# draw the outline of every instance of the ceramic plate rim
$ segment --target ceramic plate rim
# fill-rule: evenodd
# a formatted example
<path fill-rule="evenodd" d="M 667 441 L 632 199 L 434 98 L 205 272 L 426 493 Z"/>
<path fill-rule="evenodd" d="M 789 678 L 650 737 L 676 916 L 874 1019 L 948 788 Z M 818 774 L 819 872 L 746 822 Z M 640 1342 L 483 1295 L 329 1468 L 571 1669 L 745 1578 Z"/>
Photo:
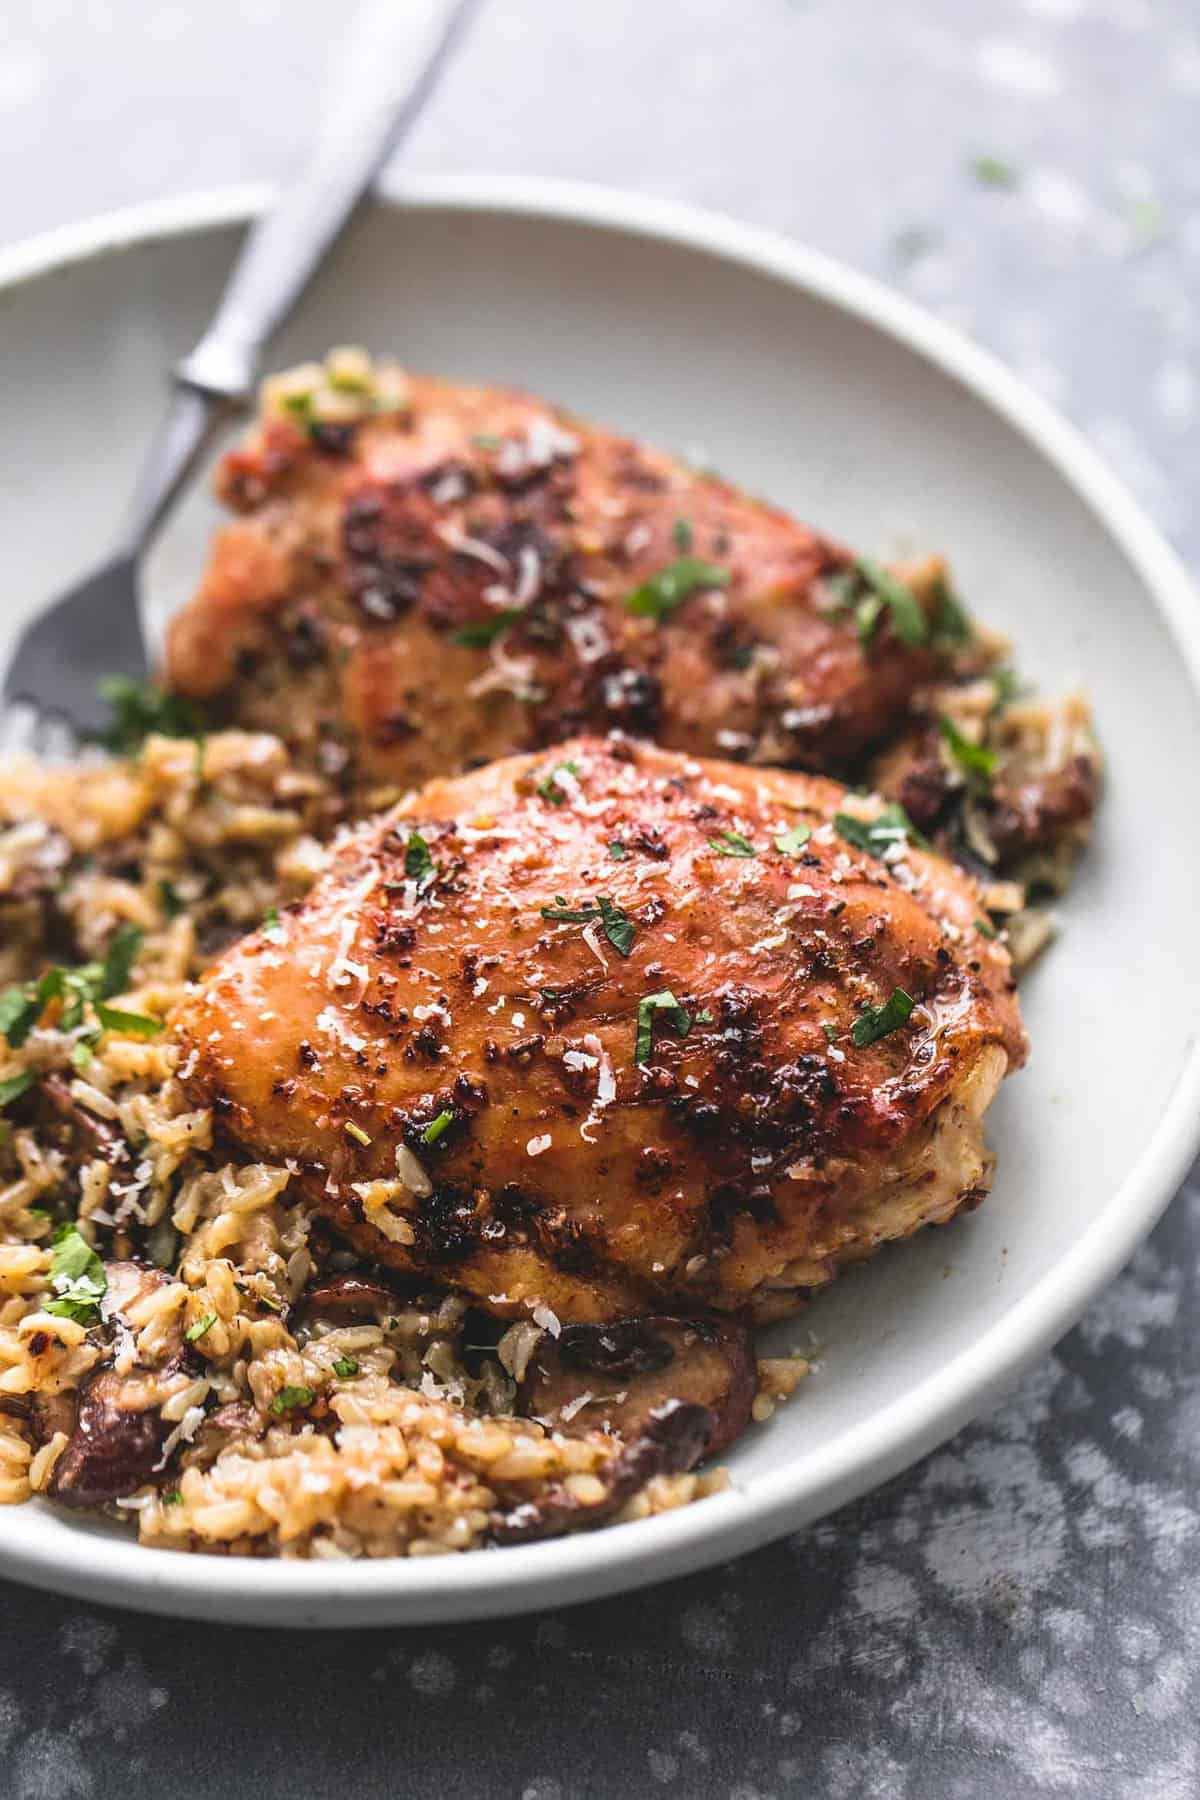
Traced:
<path fill-rule="evenodd" d="M 695 1507 L 586 1536 L 465 1557 L 342 1563 L 256 1561 L 173 1555 L 81 1531 L 32 1547 L 0 1545 L 0 1573 L 29 1582 L 141 1609 L 279 1624 L 416 1623 L 513 1613 L 633 1588 L 727 1558 L 819 1517 L 888 1478 L 948 1437 L 1076 1320 L 1091 1297 L 1112 1279 L 1173 1197 L 1200 1144 L 1200 1043 L 1193 1043 L 1164 1113 L 1130 1173 L 1073 1248 L 975 1342 L 866 1424 L 810 1451 L 801 1464 L 756 1477 L 751 1490 L 734 1488 Z M 1192 692 L 1200 698 L 1200 610 L 1185 566 L 1134 499 L 1072 426 L 987 352 L 875 280 L 779 235 L 685 203 L 558 178 L 465 175 L 401 178 L 376 197 L 379 204 L 404 209 L 508 212 L 663 240 L 764 272 L 859 319 L 953 378 L 1012 427 L 1086 505 L 1149 592 L 1183 658 Z M 249 184 L 178 196 L 100 215 L 0 251 L 0 293 L 100 256 L 244 221 L 263 208 L 271 189 Z"/>

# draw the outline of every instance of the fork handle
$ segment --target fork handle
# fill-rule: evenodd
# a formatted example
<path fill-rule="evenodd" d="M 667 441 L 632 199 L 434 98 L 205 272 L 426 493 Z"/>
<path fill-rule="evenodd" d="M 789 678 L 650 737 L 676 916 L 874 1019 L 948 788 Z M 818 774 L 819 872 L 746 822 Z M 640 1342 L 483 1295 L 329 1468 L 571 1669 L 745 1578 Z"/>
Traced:
<path fill-rule="evenodd" d="M 244 399 L 252 387 L 262 346 L 292 307 L 390 153 L 416 121 L 480 2 L 473 0 L 371 0 L 358 26 L 346 68 L 306 167 L 250 231 L 208 331 L 175 371 L 184 386 L 227 400 Z M 398 94 L 396 69 L 412 63 L 414 31 L 420 38 L 416 75 Z"/>
<path fill-rule="evenodd" d="M 119 543 L 130 556 L 148 543 L 232 403 L 249 396 L 263 345 L 294 304 L 386 158 L 415 123 L 481 0 L 367 0 L 343 75 L 307 166 L 249 231 L 208 331 L 175 371 L 176 390 L 144 464 Z M 414 30 L 419 38 L 415 77 L 397 93 L 396 67 L 412 66 Z"/>
<path fill-rule="evenodd" d="M 192 471 L 221 418 L 229 411 L 229 403 L 214 395 L 181 385 L 173 393 L 166 413 L 144 459 L 135 492 L 118 539 L 118 551 L 132 558 L 148 543 Z"/>

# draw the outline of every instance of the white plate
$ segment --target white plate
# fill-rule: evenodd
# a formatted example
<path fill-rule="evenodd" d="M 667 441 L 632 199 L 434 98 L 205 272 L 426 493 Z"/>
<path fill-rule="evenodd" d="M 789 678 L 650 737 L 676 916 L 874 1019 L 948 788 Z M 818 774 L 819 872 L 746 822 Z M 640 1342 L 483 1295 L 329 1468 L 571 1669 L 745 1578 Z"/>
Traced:
<path fill-rule="evenodd" d="M 728 1557 L 813 1519 L 901 1469 L 975 1414 L 1026 1360 L 1048 1347 L 1119 1268 L 1174 1192 L 1200 1140 L 1200 953 L 1195 926 L 1200 844 L 1190 816 L 1200 783 L 1199 636 L 1194 598 L 1180 564 L 1136 506 L 1068 426 L 985 355 L 884 289 L 787 242 L 677 206 L 544 182 L 457 181 L 419 184 L 367 211 L 277 346 L 279 360 L 314 356 L 333 342 L 357 341 L 449 375 L 517 381 L 605 421 L 696 455 L 860 546 L 885 549 L 899 534 L 948 552 L 971 606 L 1016 639 L 1022 667 L 1050 690 L 1081 679 L 1094 697 L 1111 773 L 1096 843 L 1067 905 L 1063 937 L 1025 992 L 1034 1056 L 991 1113 L 1001 1166 L 992 1199 L 970 1219 L 924 1236 L 847 1276 L 771 1342 L 821 1345 L 820 1370 L 768 1427 L 755 1430 L 732 1456 L 733 1490 L 678 1513 L 550 1544 L 440 1559 L 342 1564 L 227 1560 L 151 1551 L 38 1505 L 0 1512 L 0 1569 L 23 1580 L 152 1611 L 285 1624 L 438 1621 L 534 1609 L 633 1587 Z M 106 544 L 161 398 L 162 370 L 199 334 L 255 196 L 242 193 L 163 205 L 60 234 L 0 259 L 0 341 L 4 346 L 6 429 L 0 438 L 1 570 L 8 623 L 85 567 Z M 196 495 L 154 558 L 150 581 L 160 607 L 195 578 L 213 511 Z"/>

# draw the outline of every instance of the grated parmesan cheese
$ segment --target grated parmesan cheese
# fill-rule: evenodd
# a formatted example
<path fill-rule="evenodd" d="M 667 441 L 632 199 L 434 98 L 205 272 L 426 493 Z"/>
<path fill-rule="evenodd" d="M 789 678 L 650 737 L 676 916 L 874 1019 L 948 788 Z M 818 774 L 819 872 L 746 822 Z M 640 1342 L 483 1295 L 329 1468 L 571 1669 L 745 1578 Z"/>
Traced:
<path fill-rule="evenodd" d="M 395 1161 L 398 1181 L 416 1197 L 424 1197 L 433 1192 L 433 1184 L 419 1160 L 406 1145 L 398 1145 L 395 1154 Z"/>

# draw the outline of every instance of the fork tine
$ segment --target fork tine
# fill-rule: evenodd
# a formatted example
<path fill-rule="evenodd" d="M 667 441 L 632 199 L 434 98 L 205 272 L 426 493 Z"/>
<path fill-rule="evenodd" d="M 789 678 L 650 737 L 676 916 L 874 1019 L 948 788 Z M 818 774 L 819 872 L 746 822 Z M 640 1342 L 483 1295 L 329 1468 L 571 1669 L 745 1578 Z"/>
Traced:
<path fill-rule="evenodd" d="M 78 741 L 70 723 L 60 715 L 49 714 L 41 717 L 36 728 L 37 754 L 41 761 L 52 765 L 65 763 L 74 759 L 78 746 Z"/>
<path fill-rule="evenodd" d="M 39 716 L 35 708 L 25 702 L 17 701 L 5 707 L 0 714 L 0 757 L 16 757 L 36 754 L 37 748 Z"/>
<path fill-rule="evenodd" d="M 135 565 L 129 557 L 121 556 L 92 574 L 26 627 L 15 647 L 4 680 L 3 695 L 6 705 L 27 701 L 37 713 L 69 721 L 80 736 L 105 728 L 110 710 L 99 695 L 98 684 L 106 674 L 121 673 L 141 681 L 147 674 L 146 653 L 140 629 Z M 61 732 L 51 733 L 51 741 L 61 741 Z"/>
<path fill-rule="evenodd" d="M 54 765 L 76 760 L 80 752 L 80 743 L 71 722 L 60 714 L 42 713 L 28 703 L 18 701 L 0 711 L 0 758 L 14 758 L 33 757 L 45 764 Z"/>

